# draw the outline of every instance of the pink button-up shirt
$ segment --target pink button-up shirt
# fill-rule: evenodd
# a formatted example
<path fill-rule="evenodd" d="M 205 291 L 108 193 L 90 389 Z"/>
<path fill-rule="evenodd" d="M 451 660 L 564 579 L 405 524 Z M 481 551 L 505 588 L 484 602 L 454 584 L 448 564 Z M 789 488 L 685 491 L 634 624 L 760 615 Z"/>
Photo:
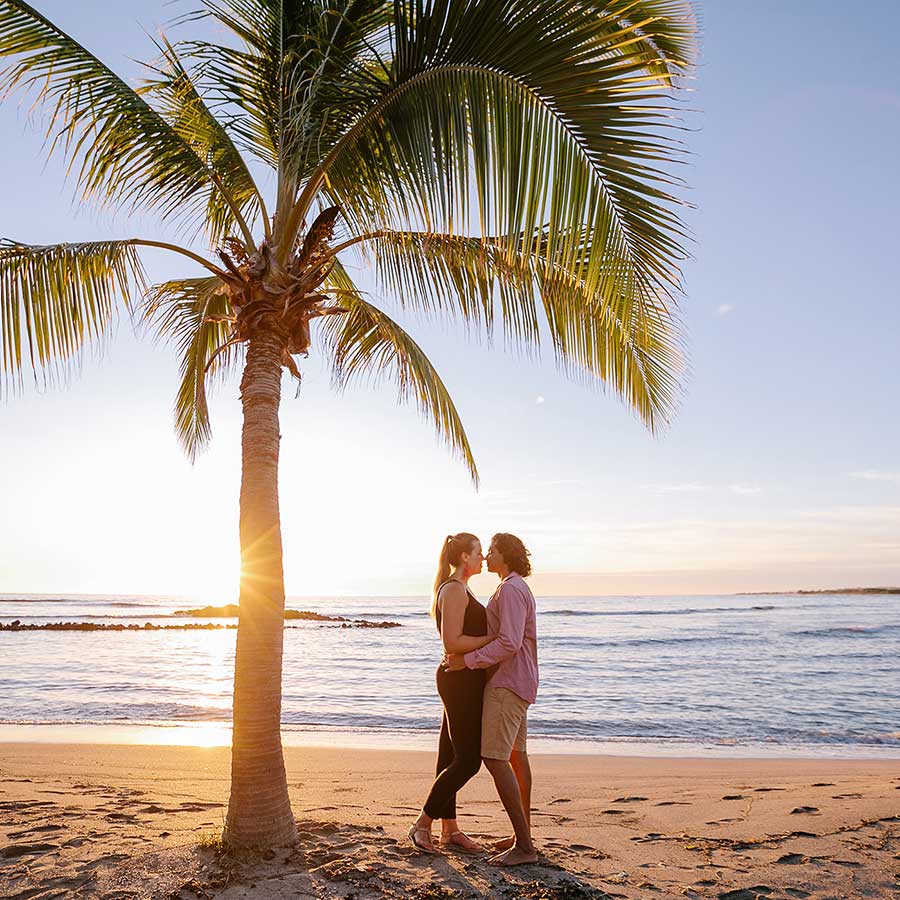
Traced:
<path fill-rule="evenodd" d="M 511 573 L 501 583 L 491 598 L 487 607 L 488 634 L 496 638 L 482 648 L 465 654 L 464 660 L 467 667 L 473 669 L 495 668 L 488 678 L 487 686 L 508 688 L 530 704 L 535 702 L 539 683 L 535 600 L 529 586 L 519 574 Z"/>

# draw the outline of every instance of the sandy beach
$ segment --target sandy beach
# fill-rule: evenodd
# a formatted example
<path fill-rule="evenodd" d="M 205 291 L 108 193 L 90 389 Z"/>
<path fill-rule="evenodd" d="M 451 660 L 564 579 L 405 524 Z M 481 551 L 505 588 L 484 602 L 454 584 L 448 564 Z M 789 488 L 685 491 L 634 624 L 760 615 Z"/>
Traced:
<path fill-rule="evenodd" d="M 534 756 L 535 788 L 532 815 L 541 864 L 513 870 L 498 870 L 482 858 L 459 855 L 432 857 L 417 854 L 406 842 L 405 831 L 426 792 L 434 757 L 422 752 L 286 747 L 286 761 L 300 841 L 295 849 L 232 858 L 221 853 L 217 843 L 227 802 L 229 753 L 227 749 L 70 744 L 0 743 L 0 896 L 20 900 L 72 897 L 124 898 L 379 898 L 525 898 L 549 900 L 589 897 L 819 898 L 896 897 L 900 891 L 900 765 L 895 761 L 825 760 L 658 759 L 590 756 Z M 488 775 L 483 770 L 461 795 L 461 823 L 473 835 L 487 839 L 505 836 L 504 818 Z"/>

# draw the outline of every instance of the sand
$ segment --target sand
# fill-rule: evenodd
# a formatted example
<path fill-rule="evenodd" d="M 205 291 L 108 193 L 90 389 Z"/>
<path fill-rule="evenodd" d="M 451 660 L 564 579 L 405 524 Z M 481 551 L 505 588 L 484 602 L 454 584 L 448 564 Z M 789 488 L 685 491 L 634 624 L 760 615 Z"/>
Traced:
<path fill-rule="evenodd" d="M 287 747 L 286 758 L 299 839 L 297 848 L 235 858 L 221 853 L 217 843 L 227 803 L 229 753 L 224 749 L 100 745 L 0 743 L 0 897 L 27 900 L 76 897 L 280 900 L 284 898 L 520 898 L 559 900 L 587 897 L 642 898 L 897 898 L 900 894 L 900 761 L 654 759 L 589 756 L 534 756 L 534 829 L 541 863 L 513 870 L 493 868 L 486 859 L 459 855 L 424 857 L 408 845 L 405 834 L 427 791 L 434 757 L 421 752 Z M 475 837 L 501 837 L 508 833 L 488 775 L 482 771 L 460 796 L 461 823 Z"/>

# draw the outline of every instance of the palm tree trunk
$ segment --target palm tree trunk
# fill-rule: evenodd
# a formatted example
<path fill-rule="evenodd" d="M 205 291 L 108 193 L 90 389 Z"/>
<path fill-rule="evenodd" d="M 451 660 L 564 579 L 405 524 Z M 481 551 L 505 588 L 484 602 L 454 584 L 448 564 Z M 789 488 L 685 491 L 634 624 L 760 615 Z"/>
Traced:
<path fill-rule="evenodd" d="M 241 560 L 240 609 L 235 658 L 231 792 L 223 840 L 228 846 L 265 848 L 293 844 L 297 838 L 288 794 L 280 731 L 284 606 L 284 589 L 278 492 L 279 430 L 279 409 L 284 342 L 274 329 L 250 339 L 241 386 L 243 413 L 240 525 Z"/>

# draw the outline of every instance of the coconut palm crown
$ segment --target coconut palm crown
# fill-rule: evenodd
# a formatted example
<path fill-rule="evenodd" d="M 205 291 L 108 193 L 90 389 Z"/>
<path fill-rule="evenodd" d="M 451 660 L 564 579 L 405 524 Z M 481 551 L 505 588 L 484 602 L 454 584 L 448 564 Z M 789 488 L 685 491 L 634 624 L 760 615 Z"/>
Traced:
<path fill-rule="evenodd" d="M 284 593 L 277 483 L 282 370 L 300 378 L 297 361 L 314 347 L 329 360 L 337 387 L 360 375 L 391 375 L 478 480 L 473 454 L 452 399 L 422 350 L 396 321 L 359 289 L 343 264 L 351 251 L 372 259 L 381 292 L 409 313 L 453 319 L 490 336 L 498 323 L 507 344 L 533 349 L 547 343 L 565 372 L 609 387 L 654 431 L 668 420 L 679 392 L 681 361 L 678 315 L 684 240 L 674 165 L 683 161 L 676 95 L 695 58 L 695 21 L 689 0 L 207 0 L 179 24 L 211 20 L 219 41 L 159 39 L 142 81 L 135 88 L 24 1 L 0 0 L 0 50 L 6 94 L 24 94 L 47 114 L 49 150 L 64 155 L 84 201 L 154 214 L 177 235 L 192 234 L 188 245 L 148 237 L 43 246 L 7 239 L 0 244 L 0 376 L 4 392 L 21 388 L 25 369 L 52 381 L 125 310 L 178 345 L 181 379 L 175 405 L 175 431 L 191 459 L 210 440 L 206 383 L 240 367 L 243 415 L 240 526 L 242 565 L 233 708 L 232 787 L 224 838 L 234 846 L 275 846 L 296 839 L 279 739 Z M 139 255 L 145 247 L 166 249 L 193 263 L 191 276 L 148 286 Z M 275 173 L 266 191 L 255 176 L 269 167 Z"/>

